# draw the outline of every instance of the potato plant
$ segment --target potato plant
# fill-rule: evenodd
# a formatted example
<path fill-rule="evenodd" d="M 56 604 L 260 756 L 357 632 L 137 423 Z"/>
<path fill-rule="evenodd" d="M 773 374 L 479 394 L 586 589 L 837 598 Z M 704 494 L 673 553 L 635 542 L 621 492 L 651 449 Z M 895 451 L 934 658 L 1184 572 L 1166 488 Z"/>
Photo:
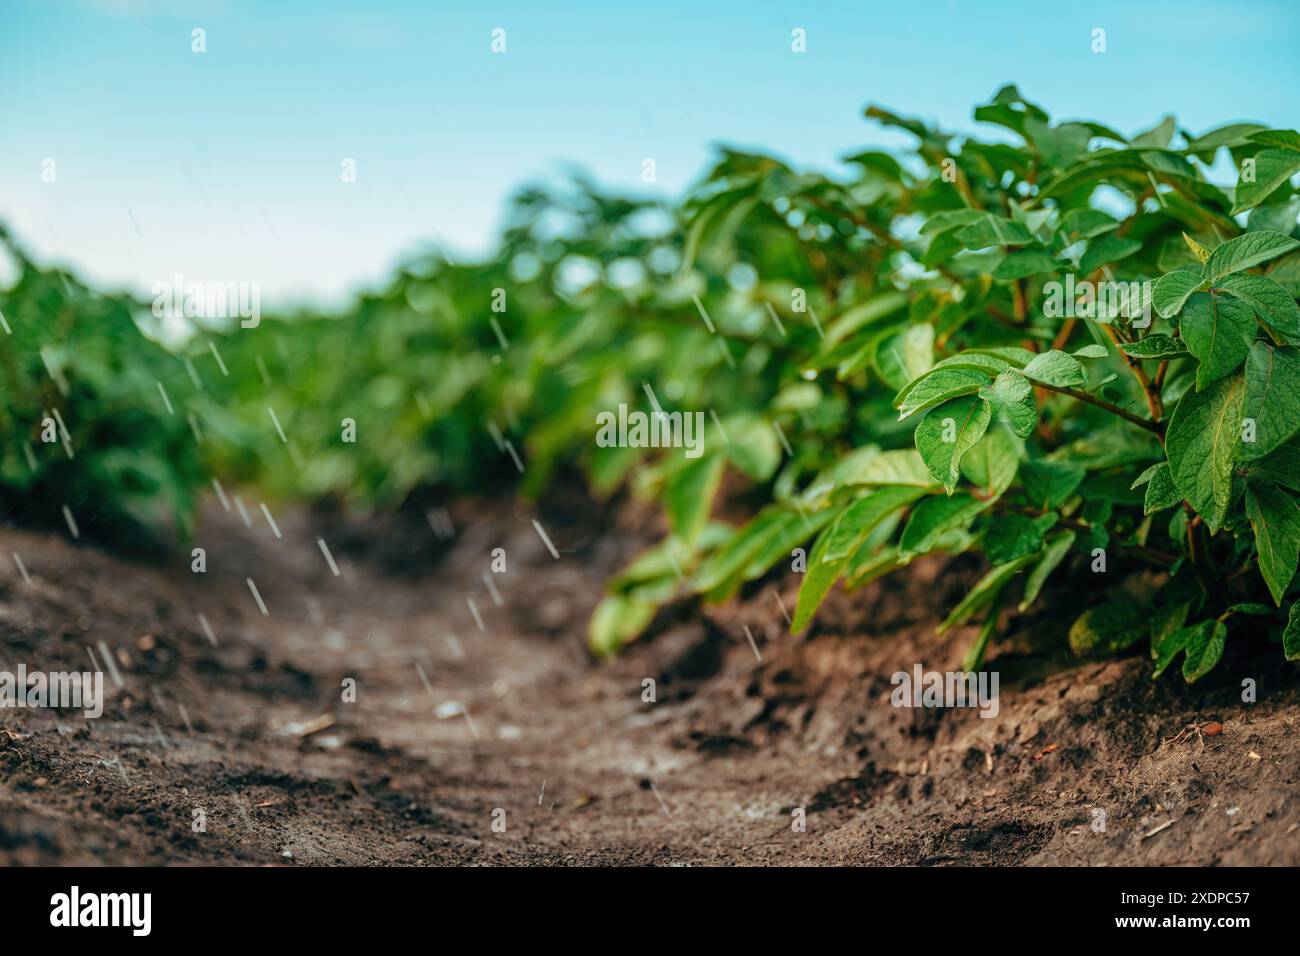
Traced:
<path fill-rule="evenodd" d="M 865 116 L 906 138 L 909 148 L 848 153 L 843 176 L 801 171 L 773 157 L 727 148 L 679 205 L 612 194 L 584 180 L 517 193 L 497 252 L 481 262 L 452 262 L 440 250 L 414 259 L 339 315 L 267 315 L 256 328 L 207 322 L 173 353 L 156 343 L 143 304 L 90 292 L 62 271 L 41 269 L 16 252 L 20 278 L 1 297 L 1 485 L 7 511 L 58 523 L 61 504 L 118 529 L 156 523 L 164 498 L 183 527 L 199 487 L 215 478 L 300 500 L 338 499 L 373 508 L 455 493 L 540 493 L 579 472 L 598 498 L 626 491 L 662 504 L 670 534 L 614 577 L 588 628 L 592 650 L 608 656 L 645 631 L 661 605 L 685 593 L 720 602 L 781 566 L 803 574 L 792 629 L 805 630 L 834 586 L 856 589 L 927 554 L 981 553 L 989 570 L 940 626 L 974 628 L 965 665 L 979 668 L 1005 608 L 1029 609 L 1054 573 L 1089 574 L 1099 601 L 1073 623 L 1069 643 L 1080 654 L 1116 652 L 1148 640 L 1156 675 L 1176 664 L 1194 682 L 1220 661 L 1229 632 L 1263 632 L 1300 659 L 1294 580 L 1300 549 L 1300 315 L 1299 134 L 1240 122 L 1195 135 L 1169 117 L 1131 136 L 1094 121 L 1055 121 L 1010 86 L 973 112 L 990 137 L 958 135 L 874 105 Z M 620 409 L 706 414 L 704 454 L 597 443 L 598 416 Z M 57 407 L 77 459 L 57 442 L 36 444 Z M 1117 585 L 1145 570 L 1156 583 L 1139 603 Z"/>
<path fill-rule="evenodd" d="M 726 157 L 689 205 L 690 249 L 753 268 L 752 301 L 787 311 L 787 323 L 801 326 L 772 348 L 785 356 L 783 393 L 803 397 L 765 410 L 784 426 L 791 447 L 765 507 L 738 528 L 712 527 L 667 494 L 675 533 L 616 577 L 590 628 L 594 649 L 609 654 L 648 624 L 658 603 L 676 594 L 683 566 L 690 591 L 718 601 L 782 563 L 804 571 L 791 629 L 803 631 L 837 581 L 850 590 L 930 553 L 982 552 L 989 570 L 939 626 L 941 631 L 980 621 L 964 666 L 979 669 L 1003 607 L 1029 608 L 1055 570 L 1074 560 L 1094 574 L 1098 592 L 1127 573 L 1150 566 L 1162 582 L 1140 603 L 1121 595 L 1085 610 L 1070 630 L 1070 646 L 1079 654 L 1115 652 L 1148 640 L 1156 677 L 1180 659 L 1186 681 L 1203 678 L 1220 660 L 1230 628 L 1280 639 L 1288 659 L 1300 659 L 1300 622 L 1292 587 L 1300 551 L 1300 352 L 1300 242 L 1295 237 L 1300 202 L 1291 178 L 1300 168 L 1300 135 L 1241 122 L 1194 136 L 1169 118 L 1131 138 L 1093 121 L 1052 123 L 1044 111 L 1007 86 L 974 115 L 1009 132 L 992 143 L 953 135 L 873 106 L 866 115 L 912 135 L 916 147 L 904 156 L 870 152 L 847 157 L 859 174 L 845 183 L 793 171 L 765 157 Z M 1213 183 L 1210 172 L 1220 158 L 1237 170 L 1236 186 Z M 795 550 L 812 541 L 804 569 Z"/>
<path fill-rule="evenodd" d="M 607 495 L 625 484 L 646 458 L 638 449 L 595 446 L 596 411 L 646 401 L 647 383 L 666 402 L 713 410 L 740 436 L 777 386 L 769 376 L 753 377 L 738 365 L 739 343 L 726 352 L 701 323 L 691 299 L 725 283 L 703 269 L 681 275 L 682 230 L 676 213 L 646 201 L 607 196 L 580 180 L 563 187 L 525 189 L 516 196 L 499 251 L 485 263 L 451 263 L 440 252 L 405 266 L 383 290 L 362 297 L 342 316 L 267 317 L 256 330 L 231 329 L 220 340 L 232 376 L 214 383 L 228 442 L 220 446 L 214 467 L 266 483 L 285 496 L 342 498 L 363 507 L 394 507 L 413 496 L 489 491 L 539 493 L 565 471 L 582 470 L 595 494 Z M 777 438 L 765 430 L 747 458 L 766 455 L 775 465 Z M 282 444 L 267 418 L 266 405 L 276 408 L 289 441 Z M 341 422 L 349 417 L 358 425 L 355 445 L 341 442 Z M 646 486 L 662 484 L 646 472 Z"/>
<path fill-rule="evenodd" d="M 1 230 L 0 253 L 11 258 L 17 278 L 0 296 L 0 470 L 0 502 L 6 520 L 66 527 L 72 532 L 124 544 L 161 544 L 160 530 L 168 524 L 183 537 L 188 533 L 198 486 L 206 482 L 196 433 L 191 429 L 187 396 L 192 390 L 183 362 L 146 334 L 156 332 L 149 309 L 125 296 L 96 294 L 62 270 L 39 267 Z"/>

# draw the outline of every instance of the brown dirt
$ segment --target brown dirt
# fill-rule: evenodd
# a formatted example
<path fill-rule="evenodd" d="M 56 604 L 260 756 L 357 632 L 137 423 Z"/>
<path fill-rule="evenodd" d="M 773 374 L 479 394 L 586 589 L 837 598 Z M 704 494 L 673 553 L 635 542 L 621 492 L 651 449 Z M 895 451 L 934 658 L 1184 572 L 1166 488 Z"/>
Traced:
<path fill-rule="evenodd" d="M 1151 683 L 1142 657 L 1081 664 L 1063 654 L 1065 627 L 1088 595 L 1062 589 L 1048 605 L 1069 610 L 1016 618 L 990 658 L 1002 681 L 1000 714 L 892 708 L 889 676 L 898 669 L 955 669 L 970 632 L 935 639 L 932 628 L 979 572 L 970 563 L 926 563 L 852 595 L 835 594 L 809 636 L 789 636 L 779 602 L 794 607 L 795 574 L 762 583 L 735 605 L 702 610 L 688 602 L 661 616 L 656 635 L 608 666 L 590 663 L 583 650 L 585 623 L 606 575 L 627 560 L 647 534 L 635 512 L 569 504 L 540 514 L 561 556 L 552 559 L 523 505 L 458 505 L 455 544 L 392 523 L 365 534 L 336 515 L 290 511 L 275 516 L 285 537 L 277 541 L 256 508 L 253 528 L 211 506 L 195 543 L 207 549 L 207 574 L 192 574 L 185 554 L 168 567 L 130 562 L 56 536 L 0 530 L 0 669 L 85 669 L 100 640 L 115 653 L 123 681 L 98 721 L 56 711 L 0 710 L 0 863 L 475 864 L 1300 864 L 1300 680 L 1265 640 L 1232 640 L 1228 658 L 1204 684 L 1188 689 L 1175 674 Z M 504 604 L 496 606 L 483 580 L 494 546 L 507 549 L 508 572 L 492 576 Z M 1222 722 L 1221 735 L 1175 737 L 1188 725 Z M 315 537 L 330 541 L 343 574 L 330 574 Z M 352 676 L 359 686 L 356 703 L 341 702 L 341 681 Z M 262 617 L 244 579 L 253 577 L 270 613 Z M 1258 682 L 1258 703 L 1240 701 L 1244 677 Z M 299 736 L 294 725 L 321 717 L 333 724 Z M 642 702 L 643 679 L 656 680 L 657 702 Z M 806 833 L 791 829 L 793 809 L 806 810 Z M 18 552 L 33 578 L 25 584 L 10 553 Z M 206 814 L 206 832 L 192 831 L 193 810 Z M 197 614 L 211 621 L 217 645 L 206 639 Z M 505 833 L 491 828 L 496 809 L 505 810 Z M 743 633 L 750 626 L 761 663 Z"/>

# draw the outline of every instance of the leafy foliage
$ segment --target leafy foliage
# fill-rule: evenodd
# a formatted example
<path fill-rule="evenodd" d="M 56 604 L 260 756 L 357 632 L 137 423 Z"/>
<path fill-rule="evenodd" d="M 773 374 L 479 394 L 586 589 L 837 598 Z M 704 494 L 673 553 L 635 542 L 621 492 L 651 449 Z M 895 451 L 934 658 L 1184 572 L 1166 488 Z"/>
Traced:
<path fill-rule="evenodd" d="M 184 512 L 202 471 L 296 496 L 392 507 L 432 489 L 477 491 L 517 481 L 529 495 L 578 470 L 598 497 L 623 490 L 663 504 L 670 534 L 613 578 L 589 628 L 593 651 L 611 655 L 650 625 L 659 606 L 686 593 L 723 601 L 778 567 L 807 560 L 792 627 L 805 629 L 836 584 L 854 589 L 930 553 L 982 552 L 990 569 L 941 627 L 976 627 L 965 664 L 980 667 L 1003 608 L 1033 606 L 1054 573 L 1095 573 L 1098 590 L 1131 571 L 1153 567 L 1161 584 L 1141 602 L 1115 593 L 1076 622 L 1070 642 L 1078 654 L 1111 653 L 1147 638 L 1157 675 L 1181 658 L 1187 681 L 1210 673 L 1234 633 L 1265 630 L 1300 656 L 1294 580 L 1300 544 L 1300 345 L 1299 134 L 1239 122 L 1194 136 L 1169 117 L 1130 137 L 1092 120 L 1059 123 L 1009 85 L 973 114 L 997 129 L 988 140 L 954 134 L 874 105 L 866 117 L 912 138 L 910 150 L 850 153 L 843 176 L 800 171 L 773 157 L 727 149 L 678 207 L 608 194 L 585 180 L 516 195 L 498 253 L 481 263 L 453 263 L 440 253 L 418 257 L 341 316 L 268 316 L 256 330 L 206 324 L 172 357 L 139 332 L 126 299 L 104 299 L 30 265 L 2 301 L 19 341 L 5 351 L 3 491 L 43 502 L 85 495 L 122 448 L 148 478 L 103 485 L 104 514 L 166 488 Z M 597 446 L 595 416 L 620 407 L 706 414 L 704 451 Z M 116 415 L 128 433 L 79 445 L 80 467 L 29 475 L 18 451 L 56 397 L 66 403 L 73 432 Z M 39 357 L 43 347 L 74 369 L 71 396 L 58 396 Z M 722 488 L 753 515 L 733 526 L 713 519 Z M 47 327 L 56 315 L 96 347 L 63 348 Z M 1225 152 L 1241 174 L 1235 185 L 1212 182 L 1207 171 Z M 167 416 L 155 397 L 161 375 L 178 410 Z M 207 346 L 219 346 L 229 373 L 214 372 Z M 357 442 L 341 440 L 343 419 L 356 421 Z M 191 413 L 208 439 L 200 445 L 185 422 Z"/>
<path fill-rule="evenodd" d="M 1113 653 L 1149 635 L 1158 674 L 1182 654 L 1186 680 L 1198 680 L 1217 664 L 1235 617 L 1251 607 L 1250 628 L 1287 626 L 1300 547 L 1300 484 L 1289 469 L 1300 454 L 1297 198 L 1290 176 L 1300 170 L 1300 137 L 1241 123 L 1193 138 L 1169 120 L 1130 139 L 1097 123 L 1051 124 L 1046 112 L 1008 86 L 974 115 L 1013 132 L 1017 144 L 964 139 L 872 106 L 867 115 L 915 136 L 909 155 L 859 154 L 849 182 L 794 172 L 769 159 L 729 155 L 687 207 L 693 240 L 754 269 L 764 290 L 796 286 L 808 297 L 807 317 L 824 316 L 825 333 L 770 342 L 819 387 L 811 408 L 849 406 L 835 433 L 787 426 L 792 455 L 771 487 L 773 503 L 719 546 L 727 556 L 770 537 L 778 515 L 789 509 L 792 542 L 812 541 L 792 629 L 805 629 L 837 580 L 853 588 L 930 552 L 983 551 L 992 567 L 941 626 L 943 631 L 984 615 L 966 664 L 979 666 L 1000 609 L 1018 589 L 1022 611 L 1036 601 L 1048 576 L 1076 558 L 1099 578 L 1154 565 L 1164 582 L 1144 606 L 1127 596 L 1085 611 L 1070 633 L 1079 654 Z M 767 567 L 704 557 L 707 576 L 689 583 L 707 598 L 723 598 Z M 909 480 L 854 480 L 887 456 L 906 456 L 909 436 L 920 460 L 907 462 Z M 1213 184 L 1204 171 L 1224 149 L 1247 174 L 1235 188 Z M 792 245 L 800 251 L 786 264 L 763 254 Z M 771 548 L 766 566 L 790 561 L 790 551 Z M 722 209 L 738 210 L 721 230 L 715 220 Z"/>
<path fill-rule="evenodd" d="M 65 525 L 65 507 L 78 532 L 136 545 L 148 544 L 144 536 L 169 520 L 182 535 L 188 532 L 196 488 L 204 479 L 196 437 L 187 422 L 183 397 L 187 390 L 183 363 L 149 337 L 153 316 L 126 297 L 95 294 L 63 271 L 39 268 L 0 230 L 0 241 L 17 269 L 17 281 L 0 295 L 0 443 L 0 497 L 6 518 L 32 523 Z M 176 401 L 169 412 L 163 396 L 164 389 Z"/>

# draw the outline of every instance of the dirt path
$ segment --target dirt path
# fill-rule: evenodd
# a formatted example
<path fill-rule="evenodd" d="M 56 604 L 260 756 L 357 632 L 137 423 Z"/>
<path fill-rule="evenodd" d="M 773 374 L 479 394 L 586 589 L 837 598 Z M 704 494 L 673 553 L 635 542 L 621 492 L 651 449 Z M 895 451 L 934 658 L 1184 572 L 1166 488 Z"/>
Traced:
<path fill-rule="evenodd" d="M 130 562 L 60 537 L 0 530 L 0 668 L 85 669 L 102 644 L 115 656 L 122 680 L 98 721 L 51 711 L 0 711 L 0 863 L 128 863 L 197 862 L 317 864 L 540 863 L 888 863 L 909 864 L 1300 863 L 1300 692 L 1296 674 L 1266 642 L 1238 642 L 1213 682 L 1191 690 L 1172 680 L 1151 684 L 1140 658 L 1079 665 L 1061 657 L 1063 620 L 1021 618 L 992 663 L 1002 676 L 1000 714 L 987 721 L 967 712 L 891 708 L 889 674 L 916 664 L 953 670 L 969 634 L 935 640 L 933 622 L 959 598 L 975 569 L 926 565 L 853 596 L 833 598 L 811 638 L 789 637 L 780 606 L 793 607 L 795 579 L 765 583 L 737 605 L 702 612 L 688 604 L 660 621 L 658 635 L 609 666 L 594 667 L 581 651 L 586 619 L 604 579 L 636 550 L 638 536 L 606 513 L 566 524 L 572 508 L 539 515 L 560 556 L 553 559 L 523 506 L 459 507 L 454 544 L 392 522 L 359 529 L 318 514 L 277 513 L 278 540 L 253 500 L 246 503 L 253 526 L 210 504 L 195 543 L 207 549 L 207 573 L 193 574 L 184 555 L 170 569 Z M 1172 739 L 1185 725 L 1216 720 L 1225 728 L 1219 736 Z M 506 549 L 508 571 L 491 577 L 500 605 L 485 580 L 494 547 Z M 1242 678 L 1257 681 L 1258 703 L 1241 703 Z M 333 575 L 316 537 L 324 536 L 341 573 Z M 655 680 L 656 702 L 641 699 L 646 678 Z M 342 701 L 347 678 L 356 680 L 356 702 Z M 252 578 L 269 613 L 262 615 L 246 579 Z M 800 807 L 807 831 L 791 828 Z"/>

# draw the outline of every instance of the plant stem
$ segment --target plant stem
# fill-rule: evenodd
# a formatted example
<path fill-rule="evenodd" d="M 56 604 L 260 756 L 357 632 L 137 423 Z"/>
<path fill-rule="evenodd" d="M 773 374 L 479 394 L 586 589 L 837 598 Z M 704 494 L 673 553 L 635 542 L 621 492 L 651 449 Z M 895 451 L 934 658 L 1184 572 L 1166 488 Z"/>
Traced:
<path fill-rule="evenodd" d="M 1076 324 L 1076 319 L 1072 317 L 1066 319 L 1057 335 L 1053 341 L 1052 348 L 1056 350 L 1061 350 L 1069 338 Z"/>
<path fill-rule="evenodd" d="M 1144 558 L 1152 563 L 1165 568 L 1171 567 L 1178 559 L 1178 555 L 1142 545 L 1132 545 L 1118 542 L 1111 545 L 1119 550 L 1129 552 Z M 1062 516 L 1057 519 L 1057 525 L 1079 532 L 1088 532 L 1094 527 L 1078 520 Z M 1015 505 L 1007 505 L 1005 509 L 1032 517 L 1039 517 L 1046 513 L 1039 509 Z"/>
<path fill-rule="evenodd" d="M 1206 543 L 1203 525 L 1199 525 L 1193 522 L 1189 522 L 1186 533 L 1189 558 L 1197 577 L 1206 593 L 1214 593 L 1214 582 L 1212 570 L 1209 564 L 1206 549 Z"/>
<path fill-rule="evenodd" d="M 1163 440 L 1163 428 L 1160 422 L 1148 419 L 1128 411 L 1112 403 L 1086 392 L 1071 387 L 1047 385 L 1040 382 L 1035 382 L 1038 386 L 1073 398 L 1077 400 L 1105 410 L 1155 434 Z"/>
<path fill-rule="evenodd" d="M 1169 359 L 1164 359 L 1159 365 L 1152 384 L 1158 389 L 1163 387 L 1164 380 L 1169 366 Z"/>
<path fill-rule="evenodd" d="M 1020 279 L 1016 279 L 1011 281 L 1011 285 L 1013 296 L 1013 305 L 1015 317 L 1017 323 L 1023 325 L 1026 318 L 1026 302 Z"/>
<path fill-rule="evenodd" d="M 1130 370 L 1138 381 L 1144 392 L 1152 420 L 1158 423 L 1163 417 L 1163 405 L 1159 390 L 1155 385 L 1137 360 L 1130 356 L 1121 349 L 1120 352 Z M 1109 336 L 1117 345 L 1121 342 L 1119 332 L 1112 325 L 1103 325 Z"/>

